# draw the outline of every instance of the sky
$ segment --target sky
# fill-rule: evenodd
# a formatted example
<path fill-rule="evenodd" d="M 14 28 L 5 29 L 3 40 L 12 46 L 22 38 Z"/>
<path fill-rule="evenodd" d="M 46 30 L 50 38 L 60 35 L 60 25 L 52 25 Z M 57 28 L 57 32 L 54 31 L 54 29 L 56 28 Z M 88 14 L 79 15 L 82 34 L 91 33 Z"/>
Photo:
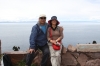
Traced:
<path fill-rule="evenodd" d="M 0 0 L 0 21 L 37 21 L 39 16 L 39 15 L 44 14 L 47 16 L 47 20 L 48 20 L 52 17 L 50 16 L 57 16 L 58 18 L 58 20 L 63 21 L 100 21 L 100 0 Z"/>

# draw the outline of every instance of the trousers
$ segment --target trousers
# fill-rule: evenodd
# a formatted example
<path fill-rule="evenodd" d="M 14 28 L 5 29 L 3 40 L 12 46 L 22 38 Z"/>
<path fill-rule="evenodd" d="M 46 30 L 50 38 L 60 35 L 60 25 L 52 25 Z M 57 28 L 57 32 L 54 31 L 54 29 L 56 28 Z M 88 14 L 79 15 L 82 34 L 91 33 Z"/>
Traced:
<path fill-rule="evenodd" d="M 47 61 L 50 56 L 49 48 L 47 44 L 44 46 L 37 46 L 37 47 L 36 51 L 38 48 L 42 51 L 43 55 L 41 63 L 41 66 L 46 66 Z M 28 53 L 26 59 L 26 64 L 27 66 L 31 66 L 32 62 L 35 57 L 34 54 L 35 56 L 35 52 L 31 53 L 33 54 Z"/>
<path fill-rule="evenodd" d="M 49 45 L 50 54 L 51 58 L 51 62 L 52 66 L 60 66 L 61 64 L 61 54 L 62 46 L 61 44 L 61 49 L 59 50 L 54 50 L 51 43 L 47 44 Z"/>

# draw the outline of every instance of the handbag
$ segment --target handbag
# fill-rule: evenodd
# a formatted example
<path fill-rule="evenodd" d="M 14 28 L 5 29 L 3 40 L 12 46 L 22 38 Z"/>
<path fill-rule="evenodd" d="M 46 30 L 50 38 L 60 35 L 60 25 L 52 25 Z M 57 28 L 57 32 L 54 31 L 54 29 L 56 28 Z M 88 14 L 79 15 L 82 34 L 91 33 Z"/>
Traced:
<path fill-rule="evenodd" d="M 57 45 L 53 43 L 52 46 L 54 50 L 60 50 L 60 45 Z M 52 40 L 52 36 L 51 29 L 50 27 L 49 32 L 50 35 L 49 35 Z M 61 41 L 57 41 L 60 43 L 61 45 Z"/>

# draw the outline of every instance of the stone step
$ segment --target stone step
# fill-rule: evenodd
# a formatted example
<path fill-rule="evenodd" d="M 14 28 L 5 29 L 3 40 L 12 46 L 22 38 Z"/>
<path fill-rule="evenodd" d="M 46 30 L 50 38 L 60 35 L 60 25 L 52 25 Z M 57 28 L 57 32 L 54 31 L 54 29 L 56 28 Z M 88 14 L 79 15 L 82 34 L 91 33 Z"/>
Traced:
<path fill-rule="evenodd" d="M 77 52 L 100 52 L 100 44 L 77 44 Z"/>

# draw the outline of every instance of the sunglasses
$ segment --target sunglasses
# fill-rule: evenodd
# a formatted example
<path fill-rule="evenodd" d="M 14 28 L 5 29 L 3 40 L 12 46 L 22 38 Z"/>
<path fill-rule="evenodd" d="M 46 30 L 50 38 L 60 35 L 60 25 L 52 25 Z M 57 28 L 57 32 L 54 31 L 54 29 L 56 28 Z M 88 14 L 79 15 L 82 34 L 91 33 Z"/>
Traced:
<path fill-rule="evenodd" d="M 40 17 L 40 19 L 46 19 L 46 17 Z"/>

